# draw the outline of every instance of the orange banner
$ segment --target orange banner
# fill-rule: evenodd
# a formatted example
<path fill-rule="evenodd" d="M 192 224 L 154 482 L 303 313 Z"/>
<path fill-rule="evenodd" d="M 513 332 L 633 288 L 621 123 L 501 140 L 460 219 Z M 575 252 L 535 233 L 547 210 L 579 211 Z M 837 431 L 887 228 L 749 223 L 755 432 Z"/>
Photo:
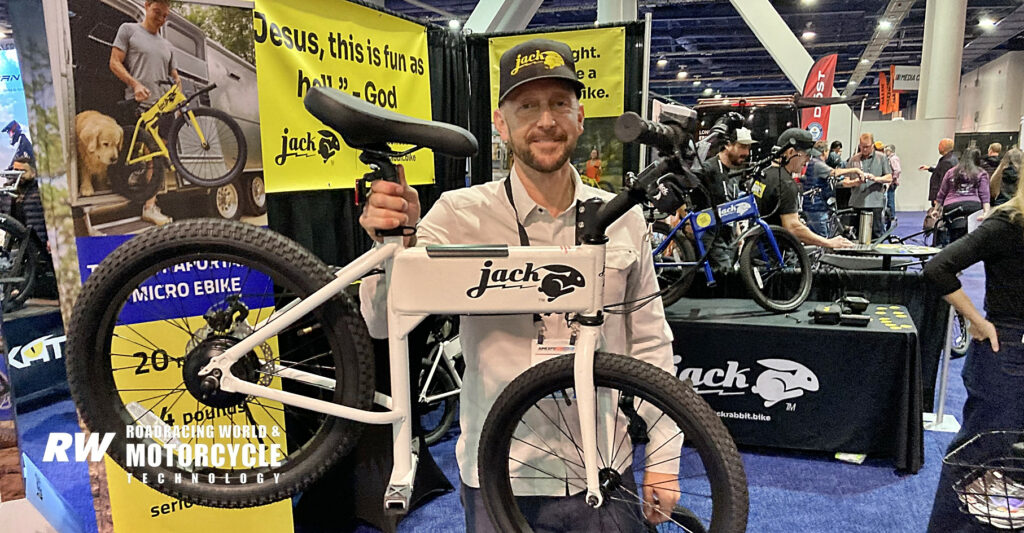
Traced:
<path fill-rule="evenodd" d="M 888 79 L 886 73 L 879 73 L 879 112 L 883 114 L 889 113 L 889 105 L 890 89 Z"/>

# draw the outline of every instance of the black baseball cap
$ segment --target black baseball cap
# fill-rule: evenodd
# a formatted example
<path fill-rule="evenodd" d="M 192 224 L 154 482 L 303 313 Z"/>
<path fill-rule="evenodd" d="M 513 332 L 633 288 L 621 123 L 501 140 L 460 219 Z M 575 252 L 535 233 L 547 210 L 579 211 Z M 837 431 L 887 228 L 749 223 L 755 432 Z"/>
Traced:
<path fill-rule="evenodd" d="M 544 78 L 564 79 L 572 85 L 578 98 L 584 86 L 577 78 L 575 66 L 571 50 L 567 44 L 547 39 L 534 39 L 517 45 L 502 54 L 499 64 L 500 72 L 499 95 L 499 105 L 512 90 L 528 82 Z"/>

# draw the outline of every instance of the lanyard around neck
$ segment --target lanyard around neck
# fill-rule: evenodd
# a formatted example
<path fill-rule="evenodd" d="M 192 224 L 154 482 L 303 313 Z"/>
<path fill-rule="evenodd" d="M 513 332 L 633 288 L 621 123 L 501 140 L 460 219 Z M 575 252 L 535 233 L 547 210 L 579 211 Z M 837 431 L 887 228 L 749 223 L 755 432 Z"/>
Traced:
<path fill-rule="evenodd" d="M 514 202 L 512 193 L 511 174 L 505 181 L 504 186 L 508 200 L 513 210 L 518 228 L 519 237 L 521 246 L 529 246 L 530 244 L 529 238 L 527 233 L 519 218 L 518 212 Z"/>
<path fill-rule="evenodd" d="M 519 218 L 518 212 L 513 197 L 512 190 L 511 175 L 506 178 L 504 183 L 504 187 L 508 201 L 512 208 L 516 220 L 521 246 L 530 246 L 530 241 L 527 233 Z M 578 225 L 575 225 L 575 245 L 581 243 L 582 229 Z M 578 200 L 573 203 L 572 209 L 576 209 L 579 203 Z"/>

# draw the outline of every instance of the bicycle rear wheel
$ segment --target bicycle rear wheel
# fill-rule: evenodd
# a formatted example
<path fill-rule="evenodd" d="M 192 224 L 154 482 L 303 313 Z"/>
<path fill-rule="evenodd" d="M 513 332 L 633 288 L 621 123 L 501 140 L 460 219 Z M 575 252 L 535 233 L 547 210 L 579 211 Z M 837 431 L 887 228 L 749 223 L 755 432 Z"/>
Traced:
<path fill-rule="evenodd" d="M 3 311 L 10 312 L 22 306 L 31 294 L 36 283 L 40 251 L 36 241 L 32 237 L 28 228 L 10 216 L 0 216 L 0 283 L 2 283 Z"/>
<path fill-rule="evenodd" d="M 191 111 L 199 127 L 198 131 L 187 114 L 179 115 L 174 121 L 168 142 L 170 158 L 177 172 L 186 180 L 196 185 L 207 187 L 218 187 L 226 184 L 240 175 L 246 162 L 247 154 L 247 147 L 243 132 L 235 120 L 222 111 L 209 108 L 198 108 Z"/>
<path fill-rule="evenodd" d="M 668 473 L 665 482 L 676 479 L 682 496 L 671 514 L 653 511 L 654 515 L 665 520 L 656 530 L 730 532 L 745 530 L 749 500 L 741 458 L 724 425 L 712 409 L 689 386 L 663 370 L 633 358 L 597 352 L 594 365 L 594 376 L 598 397 L 598 456 L 604 504 L 595 510 L 582 501 L 571 517 L 538 517 L 527 494 L 556 494 L 581 500 L 585 495 L 585 483 L 573 373 L 573 355 L 562 356 L 536 365 L 514 380 L 497 399 L 483 427 L 478 455 L 481 492 L 490 518 L 500 532 L 531 531 L 531 522 L 538 527 L 548 518 L 599 527 L 601 531 L 646 531 L 643 500 L 645 476 L 640 466 Z"/>
<path fill-rule="evenodd" d="M 265 326 L 271 313 L 297 298 L 304 298 L 334 278 L 328 267 L 299 245 L 271 231 L 242 223 L 205 219 L 192 219 L 149 230 L 113 251 L 86 280 L 73 312 L 67 340 L 67 369 L 70 388 L 84 422 L 92 432 L 115 434 L 108 452 L 114 461 L 136 477 L 148 474 L 148 484 L 163 493 L 201 505 L 221 507 L 248 507 L 284 499 L 309 486 L 356 443 L 361 424 L 259 397 L 230 393 L 204 385 L 199 370 L 213 357 Z M 255 348 L 231 367 L 241 380 L 365 410 L 371 406 L 373 375 L 370 341 L 359 314 L 348 300 L 337 296 Z M 168 445 L 174 448 L 155 462 L 133 459 L 132 453 Z M 302 381 L 288 377 L 288 371 L 301 370 L 315 376 Z M 200 449 L 210 452 L 208 464 L 197 464 Z M 212 455 L 219 444 L 222 457 L 232 461 L 219 464 Z M 263 453 L 264 461 L 254 461 L 253 451 Z M 274 465 L 274 449 L 284 456 Z"/>
<path fill-rule="evenodd" d="M 129 164 L 126 159 L 130 153 L 133 160 L 159 151 L 159 146 L 148 130 L 141 127 L 137 130 L 131 126 L 124 126 L 123 131 L 123 146 L 116 163 L 107 169 L 111 183 L 111 187 L 114 192 L 131 200 L 144 201 L 155 196 L 164 183 L 164 176 L 166 164 L 161 155 L 148 160 Z"/>
<path fill-rule="evenodd" d="M 662 252 L 654 257 L 654 263 L 692 263 L 696 261 L 696 254 L 692 244 L 681 232 L 671 233 L 673 228 L 663 221 L 655 221 L 652 226 L 651 246 L 654 251 L 671 235 L 671 242 Z M 667 307 L 679 300 L 690 288 L 697 271 L 696 266 L 655 266 L 659 289 L 668 289 L 662 295 L 663 306 Z"/>
<path fill-rule="evenodd" d="M 745 239 L 740 255 L 740 270 L 741 278 L 755 302 L 766 310 L 778 313 L 790 312 L 799 307 L 809 296 L 812 282 L 812 272 L 810 260 L 802 244 L 791 234 L 781 227 L 772 225 L 770 228 L 781 253 L 781 259 L 775 254 L 767 233 L 759 229 Z"/>

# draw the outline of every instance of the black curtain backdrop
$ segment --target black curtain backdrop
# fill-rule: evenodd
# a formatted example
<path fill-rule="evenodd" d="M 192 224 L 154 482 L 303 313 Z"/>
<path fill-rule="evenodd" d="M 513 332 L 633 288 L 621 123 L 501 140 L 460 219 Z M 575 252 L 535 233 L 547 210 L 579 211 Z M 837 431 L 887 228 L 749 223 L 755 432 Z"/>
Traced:
<path fill-rule="evenodd" d="M 572 28 L 544 28 L 523 32 L 492 34 L 470 35 L 465 39 L 468 53 L 471 93 L 472 98 L 469 102 L 470 130 L 481 144 L 480 154 L 471 163 L 471 184 L 492 182 L 492 165 L 490 147 L 492 127 L 492 111 L 490 101 L 489 50 L 488 40 L 493 37 L 512 35 L 525 35 L 582 29 L 625 26 L 624 87 L 624 111 L 641 112 L 642 94 L 645 23 L 637 21 L 624 24 L 591 25 Z M 636 171 L 639 161 L 639 145 L 626 145 L 623 162 L 625 171 Z"/>
<path fill-rule="evenodd" d="M 268 223 L 270 228 L 296 241 L 309 249 L 328 264 L 345 265 L 367 250 L 373 244 L 358 223 L 361 207 L 354 206 L 354 191 L 350 189 L 325 190 L 268 194 Z M 465 40 L 462 35 L 441 27 L 428 27 L 427 37 L 431 83 L 432 119 L 468 128 L 469 110 L 465 103 L 469 98 L 469 75 L 467 68 Z M 435 153 L 435 184 L 416 186 L 421 201 L 422 213 L 426 213 L 443 191 L 466 186 L 467 160 L 446 157 Z M 482 150 L 489 151 L 488 144 L 481 143 Z"/>

